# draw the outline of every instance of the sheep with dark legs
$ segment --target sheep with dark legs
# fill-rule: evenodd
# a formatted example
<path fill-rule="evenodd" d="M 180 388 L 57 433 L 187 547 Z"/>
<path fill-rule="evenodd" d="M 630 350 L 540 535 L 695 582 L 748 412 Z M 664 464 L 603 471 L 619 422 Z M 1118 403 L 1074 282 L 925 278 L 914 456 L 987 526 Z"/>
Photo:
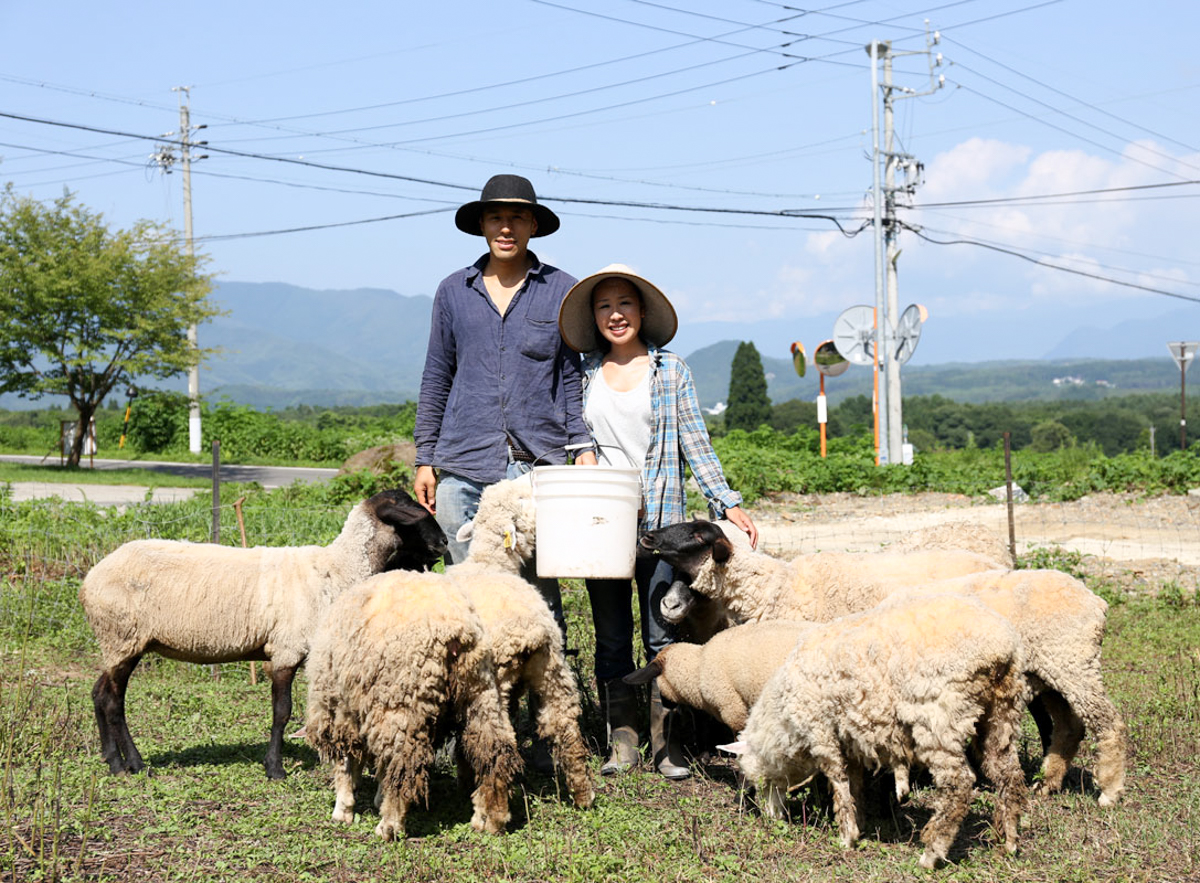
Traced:
<path fill-rule="evenodd" d="M 881 767 L 899 768 L 918 763 L 930 770 L 935 786 L 934 813 L 920 835 L 926 847 L 919 864 L 929 869 L 943 863 L 970 806 L 974 777 L 964 749 L 972 735 L 980 738 L 983 771 L 996 786 L 995 829 L 1010 853 L 1017 850 L 1017 827 L 1027 796 L 1017 751 L 1019 712 L 1025 689 L 1020 637 L 1006 620 L 975 600 L 947 594 L 892 599 L 872 610 L 807 628 L 779 670 L 767 682 L 736 744 L 725 747 L 737 754 L 744 774 L 763 785 L 763 810 L 772 817 L 784 817 L 787 790 L 821 772 L 829 779 L 841 842 L 847 849 L 855 844 L 863 825 L 861 795 L 864 771 Z"/>
<path fill-rule="evenodd" d="M 1124 786 L 1127 745 L 1126 726 L 1102 683 L 1101 659 L 1107 604 L 1078 580 L 1062 572 L 1050 570 L 988 571 L 914 586 L 878 584 L 874 592 L 862 590 L 861 579 L 848 576 L 856 591 L 841 591 L 838 584 L 813 582 L 802 564 L 795 566 L 744 546 L 733 530 L 728 537 L 720 524 L 696 520 L 644 533 L 639 541 L 639 554 L 662 555 L 691 589 L 720 602 L 742 620 L 789 619 L 825 621 L 844 614 L 869 609 L 891 595 L 916 592 L 954 593 L 973 597 L 1012 622 L 1025 644 L 1026 671 L 1035 701 L 1044 707 L 1046 714 L 1035 717 L 1041 729 L 1049 721 L 1049 734 L 1043 728 L 1043 788 L 1050 793 L 1059 790 L 1086 729 L 1096 737 L 1099 757 L 1095 773 L 1102 807 L 1117 803 Z"/>
<path fill-rule="evenodd" d="M 268 778 L 284 778 L 281 754 L 284 729 L 292 711 L 291 689 L 296 669 L 303 663 L 319 620 L 338 594 L 375 573 L 394 568 L 419 569 L 432 565 L 446 549 L 446 537 L 429 513 L 399 489 L 378 493 L 351 510 L 338 537 L 328 546 L 238 548 L 164 540 L 139 540 L 124 544 L 93 566 L 80 587 L 80 600 L 101 649 L 104 668 L 92 692 L 103 757 L 113 773 L 139 771 L 145 766 L 127 726 L 124 698 L 131 673 L 147 651 L 186 662 L 215 663 L 249 660 L 271 661 L 272 729 L 264 763 Z"/>

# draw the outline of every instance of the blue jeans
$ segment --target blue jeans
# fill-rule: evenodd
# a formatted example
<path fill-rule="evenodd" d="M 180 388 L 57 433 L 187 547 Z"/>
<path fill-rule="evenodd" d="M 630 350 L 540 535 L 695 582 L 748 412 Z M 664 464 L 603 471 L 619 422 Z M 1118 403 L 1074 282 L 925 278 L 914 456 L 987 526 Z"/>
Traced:
<path fill-rule="evenodd" d="M 456 540 L 456 534 L 460 528 L 476 516 L 481 495 L 487 484 L 443 471 L 440 475 L 436 489 L 436 519 L 448 538 L 447 564 L 461 563 L 467 557 L 469 544 Z M 566 625 L 563 611 L 559 584 L 556 579 L 536 577 L 536 556 L 522 567 L 521 576 L 536 587 L 546 601 L 563 636 L 565 646 L 566 636 Z M 531 464 L 523 462 L 510 462 L 507 467 L 506 479 L 516 478 L 530 471 Z"/>
<path fill-rule="evenodd" d="M 586 580 L 592 612 L 596 639 L 595 674 L 598 681 L 614 679 L 634 671 L 633 648 L 633 618 L 631 604 L 633 587 L 630 580 L 605 580 Z M 657 652 L 674 640 L 674 632 L 651 613 L 651 605 L 657 606 L 673 581 L 673 569 L 660 558 L 636 560 L 634 581 L 637 587 L 643 645 L 647 660 L 652 659 Z"/>

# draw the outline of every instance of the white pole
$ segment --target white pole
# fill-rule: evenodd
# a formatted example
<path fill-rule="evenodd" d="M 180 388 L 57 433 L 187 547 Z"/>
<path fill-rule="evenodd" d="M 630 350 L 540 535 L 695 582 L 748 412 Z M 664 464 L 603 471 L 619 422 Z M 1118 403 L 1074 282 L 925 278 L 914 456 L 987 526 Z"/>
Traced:
<path fill-rule="evenodd" d="M 185 98 L 188 94 L 188 87 L 177 87 L 181 94 L 180 117 L 180 136 L 183 183 L 185 240 L 186 250 L 189 258 L 194 258 L 190 171 L 190 112 Z M 199 366 L 196 362 L 189 368 L 188 377 L 189 421 L 189 450 L 193 453 L 201 453 L 201 415 L 199 401 Z M 194 351 L 198 348 L 197 327 L 194 323 L 188 326 L 187 337 L 190 349 Z"/>
<path fill-rule="evenodd" d="M 902 463 L 902 402 L 900 365 L 897 359 L 898 284 L 896 264 L 899 254 L 895 205 L 897 156 L 894 147 L 892 68 L 893 58 L 890 53 L 884 59 L 884 80 L 883 89 L 886 175 L 884 196 L 886 215 L 885 231 L 886 241 L 886 309 L 883 323 L 886 341 L 883 361 L 887 393 L 887 443 L 889 462 Z"/>
<path fill-rule="evenodd" d="M 883 241 L 883 197 L 880 174 L 880 141 L 878 60 L 881 55 L 886 55 L 890 44 L 883 41 L 872 41 L 867 48 L 871 58 L 872 137 L 875 278 L 875 313 L 876 317 L 875 356 L 876 371 L 885 354 L 884 252 Z M 886 382 L 878 384 L 878 399 L 876 405 L 879 440 L 877 455 L 880 464 L 888 464 L 888 392 Z"/>

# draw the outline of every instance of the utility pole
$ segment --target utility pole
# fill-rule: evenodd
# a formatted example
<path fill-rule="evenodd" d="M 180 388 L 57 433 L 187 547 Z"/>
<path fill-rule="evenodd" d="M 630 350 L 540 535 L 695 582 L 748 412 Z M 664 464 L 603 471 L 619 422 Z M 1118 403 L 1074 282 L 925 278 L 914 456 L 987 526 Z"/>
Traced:
<path fill-rule="evenodd" d="M 195 146 L 205 146 L 207 141 L 191 142 L 190 135 L 193 129 L 190 123 L 190 86 L 178 86 L 171 89 L 180 95 L 180 129 L 177 135 L 179 151 L 177 158 L 173 146 L 160 145 L 157 152 L 150 159 L 162 168 L 165 174 L 170 174 L 171 167 L 176 161 L 180 162 L 183 174 L 184 228 L 186 253 L 191 260 L 195 258 L 193 237 L 190 169 L 192 159 L 191 148 Z M 190 367 L 188 376 L 189 420 L 189 450 L 193 453 L 201 453 L 201 416 L 199 398 L 199 368 L 198 361 Z M 190 349 L 194 352 L 198 349 L 197 326 L 193 323 L 188 327 L 187 336 Z M 204 129 L 207 125 L 198 125 L 195 130 Z M 205 159 L 208 155 L 200 155 L 194 159 Z M 177 133 L 168 133 L 165 137 L 170 138 Z"/>
<path fill-rule="evenodd" d="M 897 262 L 901 251 L 898 245 L 899 226 L 896 219 L 897 193 L 913 194 L 924 166 L 911 155 L 897 153 L 894 146 L 894 103 L 897 98 L 909 98 L 931 94 L 941 88 L 944 78 L 935 75 L 934 69 L 941 64 L 941 56 L 931 50 L 940 40 L 940 34 L 935 32 L 927 37 L 926 50 L 914 52 L 893 51 L 889 41 L 874 41 L 866 48 L 872 59 L 872 87 L 874 135 L 874 187 L 876 250 L 877 351 L 877 364 L 881 364 L 884 376 L 879 407 L 885 416 L 880 420 L 879 462 L 901 462 L 903 438 L 902 399 L 897 324 L 899 320 Z M 893 59 L 905 55 L 925 55 L 929 58 L 930 88 L 921 92 L 893 85 Z M 884 109 L 884 144 L 885 180 L 881 191 L 879 182 L 878 105 L 881 90 Z M 883 84 L 880 90 L 876 65 L 878 58 L 884 63 Z M 905 171 L 905 183 L 897 186 L 896 175 L 898 167 Z"/>
<path fill-rule="evenodd" d="M 885 334 L 886 320 L 884 289 L 883 202 L 880 173 L 879 99 L 878 60 L 887 55 L 890 49 L 890 41 L 873 41 L 866 47 L 871 59 L 873 200 L 874 223 L 875 289 L 874 393 L 876 465 L 889 463 L 888 429 L 887 384 L 880 384 L 879 377 L 881 358 L 886 359 L 887 343 Z"/>

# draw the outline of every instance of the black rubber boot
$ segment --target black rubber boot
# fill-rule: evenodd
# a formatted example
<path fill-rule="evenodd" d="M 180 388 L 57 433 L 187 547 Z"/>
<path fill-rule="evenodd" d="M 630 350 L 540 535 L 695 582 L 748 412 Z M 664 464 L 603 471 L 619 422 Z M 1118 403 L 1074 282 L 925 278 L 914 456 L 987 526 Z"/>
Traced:
<path fill-rule="evenodd" d="M 677 724 L 678 711 L 665 708 L 656 679 L 650 683 L 650 717 L 652 761 L 658 772 L 670 780 L 680 780 L 689 778 L 691 774 L 676 736 L 672 731 L 672 725 Z"/>

